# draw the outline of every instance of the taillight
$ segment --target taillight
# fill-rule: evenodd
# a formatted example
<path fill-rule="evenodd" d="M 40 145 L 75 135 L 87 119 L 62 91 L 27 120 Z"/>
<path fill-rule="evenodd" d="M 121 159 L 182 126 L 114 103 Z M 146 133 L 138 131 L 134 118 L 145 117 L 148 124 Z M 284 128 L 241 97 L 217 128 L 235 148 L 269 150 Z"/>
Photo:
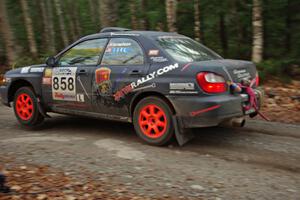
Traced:
<path fill-rule="evenodd" d="M 203 90 L 204 91 L 208 93 L 221 93 L 226 91 L 227 90 L 227 86 L 225 81 L 223 77 L 214 73 L 208 72 L 202 72 L 198 74 L 197 75 L 197 81 L 199 85 Z"/>
<path fill-rule="evenodd" d="M 259 74 L 260 73 L 256 72 L 256 79 L 255 84 L 256 82 L 256 87 L 260 86 L 259 85 Z"/>

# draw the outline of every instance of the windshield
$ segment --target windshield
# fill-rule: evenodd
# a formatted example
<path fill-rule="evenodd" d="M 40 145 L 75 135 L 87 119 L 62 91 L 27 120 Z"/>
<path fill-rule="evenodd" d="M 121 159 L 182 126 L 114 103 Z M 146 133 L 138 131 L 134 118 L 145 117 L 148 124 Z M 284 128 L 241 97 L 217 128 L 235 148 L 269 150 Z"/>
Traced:
<path fill-rule="evenodd" d="M 169 55 L 177 61 L 180 62 L 190 62 L 201 61 L 212 60 L 221 59 L 223 58 L 216 53 L 197 42 L 187 37 L 179 36 L 161 36 L 156 38 L 156 42 L 157 41 L 159 46 L 163 48 Z"/>

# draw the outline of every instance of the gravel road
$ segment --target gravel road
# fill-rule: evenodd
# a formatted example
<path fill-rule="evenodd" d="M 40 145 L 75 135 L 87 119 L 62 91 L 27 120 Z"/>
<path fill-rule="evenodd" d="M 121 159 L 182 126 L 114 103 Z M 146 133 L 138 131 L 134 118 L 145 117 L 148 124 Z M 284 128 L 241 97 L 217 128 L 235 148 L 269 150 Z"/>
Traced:
<path fill-rule="evenodd" d="M 14 158 L 21 162 L 46 165 L 58 168 L 70 175 L 78 176 L 90 173 L 93 179 L 107 182 L 112 188 L 116 185 L 122 185 L 129 191 L 145 197 L 167 197 L 177 199 L 264 199 L 300 199 L 300 126 L 258 121 L 249 121 L 246 127 L 241 129 L 229 128 L 215 128 L 195 129 L 196 138 L 183 147 L 173 144 L 166 147 L 155 147 L 144 144 L 136 136 L 131 124 L 51 114 L 52 118 L 46 120 L 42 126 L 34 130 L 27 130 L 20 127 L 15 118 L 12 109 L 0 105 L 0 155 Z"/>

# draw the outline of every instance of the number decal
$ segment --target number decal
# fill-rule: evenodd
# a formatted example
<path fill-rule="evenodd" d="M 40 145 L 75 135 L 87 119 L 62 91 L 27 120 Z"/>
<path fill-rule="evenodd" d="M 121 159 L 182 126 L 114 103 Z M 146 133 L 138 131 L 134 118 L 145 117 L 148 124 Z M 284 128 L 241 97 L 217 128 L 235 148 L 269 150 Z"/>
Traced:
<path fill-rule="evenodd" d="M 77 67 L 58 67 L 60 68 L 55 68 L 53 69 L 52 80 L 52 96 L 54 100 L 74 101 L 76 101 L 76 75 Z"/>
<path fill-rule="evenodd" d="M 61 77 L 60 82 L 61 90 L 66 90 L 67 85 L 66 84 L 65 79 L 66 81 L 66 77 Z"/>
<path fill-rule="evenodd" d="M 59 88 L 59 83 L 58 85 L 59 80 L 58 77 L 54 77 L 56 78 L 53 78 L 53 88 L 56 90 L 60 89 Z"/>
<path fill-rule="evenodd" d="M 69 78 L 68 81 L 68 88 L 70 91 L 74 90 L 74 79 L 73 78 Z"/>

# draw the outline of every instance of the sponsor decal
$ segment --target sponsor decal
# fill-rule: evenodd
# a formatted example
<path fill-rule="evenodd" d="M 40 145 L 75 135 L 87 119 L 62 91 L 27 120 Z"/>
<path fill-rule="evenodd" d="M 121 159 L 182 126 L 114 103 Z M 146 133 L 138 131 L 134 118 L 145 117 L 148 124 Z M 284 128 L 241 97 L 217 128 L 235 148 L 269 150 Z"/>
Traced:
<path fill-rule="evenodd" d="M 169 84 L 170 92 L 168 93 L 173 94 L 199 94 L 197 93 L 199 92 L 195 91 L 195 87 L 194 83 L 171 83 Z"/>
<path fill-rule="evenodd" d="M 20 73 L 29 73 L 30 67 L 24 67 L 22 68 Z"/>
<path fill-rule="evenodd" d="M 165 62 L 169 61 L 168 60 L 167 58 L 160 56 L 158 57 L 150 57 L 150 59 L 154 62 L 160 63 Z"/>
<path fill-rule="evenodd" d="M 132 49 L 127 47 L 108 47 L 105 52 L 110 53 L 116 53 L 114 54 L 119 53 L 130 53 Z"/>
<path fill-rule="evenodd" d="M 34 72 L 32 73 L 37 72 L 44 72 L 44 67 L 32 67 L 34 68 L 30 68 L 30 72 Z"/>
<path fill-rule="evenodd" d="M 170 83 L 169 86 L 170 90 L 194 90 L 195 88 L 194 83 Z"/>
<path fill-rule="evenodd" d="M 233 69 L 233 74 L 237 76 L 238 79 L 246 79 L 251 78 L 251 77 L 250 73 L 245 70 L 247 69 L 239 69 L 241 70 L 236 69 L 234 71 Z"/>
<path fill-rule="evenodd" d="M 159 54 L 159 50 L 149 50 L 148 55 L 151 56 L 157 56 Z"/>
<path fill-rule="evenodd" d="M 163 36 L 160 36 L 157 38 L 162 39 L 187 39 L 187 37 L 181 36 L 176 36 L 167 35 Z"/>
<path fill-rule="evenodd" d="M 194 117 L 195 116 L 199 115 L 203 113 L 217 109 L 222 106 L 220 105 L 214 105 L 216 106 L 207 107 L 209 108 L 201 109 L 196 111 L 190 112 L 190 116 Z"/>
<path fill-rule="evenodd" d="M 127 85 L 120 90 L 115 93 L 114 96 L 115 101 L 118 101 L 126 95 L 136 89 L 141 85 L 160 76 L 173 70 L 178 68 L 179 66 L 177 62 L 176 64 L 163 67 L 153 72 L 152 72 L 145 76 Z"/>
<path fill-rule="evenodd" d="M 52 72 L 52 96 L 54 100 L 74 101 L 76 101 L 76 78 L 75 80 L 76 75 L 77 67 L 61 67 L 59 68 L 54 68 Z"/>
<path fill-rule="evenodd" d="M 95 74 L 95 83 L 97 86 L 97 90 L 98 94 L 102 96 L 106 96 L 110 94 L 111 94 L 111 90 L 112 90 L 110 77 L 111 73 L 111 69 L 110 69 L 106 67 L 103 67 L 96 69 Z"/>
<path fill-rule="evenodd" d="M 176 90 L 172 90 L 168 93 L 173 94 L 198 94 L 198 92 L 196 91 L 188 91 Z"/>
<path fill-rule="evenodd" d="M 152 84 L 137 88 L 131 91 L 135 92 L 138 91 L 145 89 L 151 88 L 155 88 L 156 87 L 156 83 L 152 83 Z"/>
<path fill-rule="evenodd" d="M 77 94 L 76 96 L 76 100 L 79 102 L 85 102 L 84 98 L 84 94 Z"/>
<path fill-rule="evenodd" d="M 120 43 L 109 43 L 109 45 L 107 46 L 112 47 L 127 47 L 132 45 L 132 43 L 128 42 L 122 42 Z"/>

